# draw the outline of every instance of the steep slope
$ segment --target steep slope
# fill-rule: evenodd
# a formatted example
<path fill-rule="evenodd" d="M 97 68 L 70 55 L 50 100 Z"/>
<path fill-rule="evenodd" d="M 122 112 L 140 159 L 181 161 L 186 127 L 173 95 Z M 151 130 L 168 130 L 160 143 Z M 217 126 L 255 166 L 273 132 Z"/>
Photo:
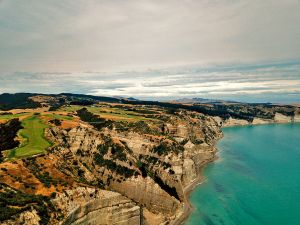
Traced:
<path fill-rule="evenodd" d="M 43 106 L 42 110 L 21 110 L 5 112 L 5 117 L 9 113 L 10 117 L 15 119 L 0 124 L 1 140 L 10 140 L 1 142 L 2 149 L 11 153 L 19 144 L 16 134 L 20 128 L 20 121 L 29 116 L 39 113 L 39 116 L 48 127 L 41 135 L 53 145 L 37 156 L 31 156 L 20 159 L 13 158 L 0 163 L 1 207 L 4 216 L 0 218 L 1 224 L 132 224 L 160 224 L 177 223 L 190 210 L 186 193 L 194 184 L 199 183 L 203 166 L 214 159 L 216 152 L 215 143 L 222 135 L 221 126 L 279 122 L 292 122 L 299 121 L 299 107 L 254 105 L 236 103 L 221 106 L 201 105 L 188 105 L 153 102 L 132 101 L 127 100 L 94 98 L 90 96 L 65 94 L 65 95 L 33 95 L 29 98 Z M 10 198 L 14 194 L 21 197 L 21 201 Z M 98 102 L 99 99 L 105 101 L 113 101 L 114 103 Z M 121 105 L 120 101 L 127 103 Z M 40 208 L 37 204 L 44 206 Z"/>
<path fill-rule="evenodd" d="M 220 128 L 212 118 L 197 114 L 184 111 L 177 115 L 168 115 L 155 127 L 146 129 L 140 124 L 131 124 L 130 130 L 122 131 L 116 128 L 121 124 L 115 124 L 110 128 L 98 130 L 89 125 L 82 125 L 67 131 L 54 127 L 49 130 L 49 138 L 58 144 L 50 152 L 58 157 L 56 166 L 59 170 L 68 175 L 74 177 L 79 181 L 88 185 L 98 186 L 118 192 L 134 201 L 154 214 L 159 214 L 166 222 L 174 219 L 182 209 L 182 205 L 185 201 L 184 188 L 198 178 L 202 165 L 214 158 L 215 152 L 214 143 L 220 135 Z"/>

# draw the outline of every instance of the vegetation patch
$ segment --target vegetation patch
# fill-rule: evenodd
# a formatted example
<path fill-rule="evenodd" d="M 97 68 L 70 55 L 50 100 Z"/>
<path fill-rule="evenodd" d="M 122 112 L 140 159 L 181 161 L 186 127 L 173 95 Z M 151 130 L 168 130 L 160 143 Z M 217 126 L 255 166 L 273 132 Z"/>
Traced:
<path fill-rule="evenodd" d="M 4 124 L 0 124 L 0 162 L 3 160 L 2 151 L 5 150 L 11 149 L 16 147 L 19 145 L 19 141 L 14 139 L 17 135 L 17 132 L 22 128 L 21 123 L 18 119 L 13 119 L 8 122 Z"/>
<path fill-rule="evenodd" d="M 184 151 L 184 147 L 180 144 L 176 142 L 169 142 L 165 141 L 156 146 L 152 149 L 153 152 L 158 154 L 159 155 L 163 155 L 167 154 L 171 152 L 173 152 L 177 154 Z"/>
<path fill-rule="evenodd" d="M 111 156 L 113 159 L 117 159 L 121 161 L 125 161 L 127 160 L 127 156 L 125 151 L 131 151 L 128 147 L 128 146 L 122 143 L 123 145 L 116 143 L 114 143 L 110 137 L 105 137 L 105 136 L 103 137 L 105 142 L 104 143 L 97 146 L 98 149 L 100 154 L 103 156 L 107 154 L 110 149 Z"/>
<path fill-rule="evenodd" d="M 94 156 L 94 159 L 97 165 L 106 167 L 107 169 L 111 170 L 111 171 L 123 176 L 126 178 L 128 178 L 136 174 L 137 172 L 134 170 L 117 164 L 113 161 L 108 159 L 104 159 L 103 156 L 98 153 L 97 152 Z"/>
<path fill-rule="evenodd" d="M 30 115 L 30 113 L 19 113 L 15 114 L 9 113 L 1 113 L 0 116 L 0 120 L 4 120 L 5 121 L 21 117 L 22 116 Z"/>
<path fill-rule="evenodd" d="M 111 125 L 112 123 L 113 122 L 108 120 L 98 117 L 100 116 L 95 115 L 87 110 L 87 108 L 83 108 L 79 110 L 77 110 L 77 114 L 80 118 L 81 120 L 89 123 L 96 128 L 100 130 L 101 129 L 105 127 L 107 127 Z"/>
<path fill-rule="evenodd" d="M 85 106 L 86 109 L 90 112 L 96 115 L 108 120 L 121 121 L 126 122 L 124 121 L 129 121 L 133 122 L 155 120 L 154 118 L 150 118 L 147 114 L 145 115 L 141 113 L 136 112 L 134 109 L 130 110 L 126 108 L 120 107 L 121 106 L 112 107 L 109 105 L 95 105 L 93 106 Z M 61 108 L 61 110 L 68 112 L 72 112 L 80 110 L 83 106 L 75 105 L 71 105 L 66 107 Z"/>
<path fill-rule="evenodd" d="M 133 122 L 121 121 L 119 122 L 115 122 L 114 124 L 116 129 L 120 131 L 131 131 L 136 132 L 141 134 L 145 134 L 160 135 L 161 133 L 159 129 L 157 129 L 150 127 L 148 123 L 144 121 Z"/>
<path fill-rule="evenodd" d="M 127 159 L 126 153 L 124 152 L 124 148 L 120 145 L 118 144 L 116 144 L 112 146 L 111 149 L 111 153 L 113 158 L 116 159 L 120 160 L 121 161 L 126 161 Z"/>
<path fill-rule="evenodd" d="M 10 159 L 15 158 L 22 158 L 42 153 L 46 150 L 45 149 L 51 146 L 51 143 L 47 140 L 45 139 L 44 134 L 45 129 L 49 126 L 42 122 L 39 115 L 34 115 L 31 117 L 27 118 L 23 120 L 21 124 L 24 128 L 19 131 L 18 134 L 21 139 L 22 139 L 22 143 L 21 146 L 14 149 L 10 151 L 9 157 Z"/>
<path fill-rule="evenodd" d="M 34 174 L 34 175 L 45 187 L 50 188 L 51 186 L 52 185 L 56 187 L 59 183 L 60 184 L 64 186 L 66 185 L 66 182 L 64 180 L 60 179 L 56 179 L 51 176 L 48 171 L 43 171 L 43 168 L 36 162 L 36 158 L 34 157 L 26 159 L 23 160 L 23 161 L 28 169 Z"/>
<path fill-rule="evenodd" d="M 41 106 L 40 103 L 34 101 L 29 98 L 35 95 L 35 94 L 22 93 L 12 94 L 5 93 L 0 95 L 0 110 L 8 110 L 16 108 L 22 109 L 29 108 L 36 108 Z"/>
<path fill-rule="evenodd" d="M 152 156 L 141 156 L 141 158 L 149 164 L 154 165 L 158 165 L 164 168 L 165 169 L 170 168 L 171 166 L 171 164 L 160 160 L 160 159 L 157 158 Z"/>
<path fill-rule="evenodd" d="M 35 209 L 41 219 L 39 222 L 43 225 L 48 224 L 50 218 L 50 214 L 54 211 L 54 207 L 51 203 L 49 198 L 44 196 L 27 194 L 13 189 L 6 186 L 0 183 L 0 222 L 11 219 L 23 212 L 28 210 Z"/>
<path fill-rule="evenodd" d="M 54 114 L 44 114 L 45 116 L 52 119 L 65 120 L 73 120 L 73 117 L 72 116 L 62 115 L 57 114 L 53 113 Z"/>
<path fill-rule="evenodd" d="M 57 119 L 53 119 L 53 120 L 48 121 L 56 126 L 61 126 L 61 121 Z"/>

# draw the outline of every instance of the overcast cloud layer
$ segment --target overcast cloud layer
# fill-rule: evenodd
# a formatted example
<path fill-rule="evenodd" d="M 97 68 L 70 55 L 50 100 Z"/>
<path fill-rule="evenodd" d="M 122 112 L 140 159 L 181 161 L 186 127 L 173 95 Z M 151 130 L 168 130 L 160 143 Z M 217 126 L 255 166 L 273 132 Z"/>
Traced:
<path fill-rule="evenodd" d="M 46 92 L 50 93 L 67 92 L 128 96 L 150 99 L 150 98 L 167 99 L 181 97 L 201 97 L 236 98 L 251 101 L 267 100 L 278 101 L 289 101 L 300 100 L 300 71 L 299 67 L 300 55 L 300 0 L 169 0 L 52 0 L 0 0 L 0 92 Z M 268 62 L 278 62 L 273 65 L 258 66 Z"/>
<path fill-rule="evenodd" d="M 35 72 L 56 71 L 73 72 L 94 70 L 98 71 L 145 67 L 191 63 L 250 62 L 293 59 L 300 59 L 300 0 L 294 0 L 162 0 L 63 0 L 25 0 L 0 0 L 0 71 L 31 71 Z"/>
<path fill-rule="evenodd" d="M 221 66 L 207 67 L 191 66 L 168 68 L 157 70 L 114 72 L 104 73 L 96 72 L 74 73 L 31 73 L 19 72 L 7 75 L 0 76 L 2 83 L 0 88 L 0 92 L 7 92 L 11 93 L 18 92 L 55 93 L 67 92 L 109 96 L 135 97 L 142 99 L 172 100 L 180 98 L 190 98 L 197 97 L 256 102 L 300 102 L 300 62 L 290 62 L 292 63 L 252 65 L 235 66 Z"/>

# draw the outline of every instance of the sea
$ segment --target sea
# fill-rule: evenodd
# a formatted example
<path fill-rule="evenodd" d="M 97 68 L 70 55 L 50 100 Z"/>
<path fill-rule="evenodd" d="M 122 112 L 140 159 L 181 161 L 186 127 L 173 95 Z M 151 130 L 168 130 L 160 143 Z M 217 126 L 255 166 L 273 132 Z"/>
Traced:
<path fill-rule="evenodd" d="M 203 183 L 196 188 L 190 195 L 190 200 L 194 210 L 184 225 L 300 225 L 300 123 L 293 124 L 276 124 L 223 128 L 224 137 L 219 141 L 217 146 L 219 150 L 219 159 L 214 162 L 209 164 L 204 170 L 205 179 Z"/>

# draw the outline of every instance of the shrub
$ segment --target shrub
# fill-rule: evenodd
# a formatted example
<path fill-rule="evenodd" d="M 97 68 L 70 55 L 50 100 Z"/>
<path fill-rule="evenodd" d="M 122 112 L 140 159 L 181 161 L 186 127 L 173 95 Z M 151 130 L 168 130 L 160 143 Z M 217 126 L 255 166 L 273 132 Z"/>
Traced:
<path fill-rule="evenodd" d="M 127 178 L 133 176 L 136 172 L 135 170 L 131 169 L 128 168 L 117 164 L 113 161 L 108 159 L 104 159 L 103 156 L 98 153 L 97 152 L 94 156 L 95 163 L 100 166 L 103 166 L 112 171 L 120 175 L 122 175 L 126 177 Z"/>
<path fill-rule="evenodd" d="M 19 191 L 9 188 L 1 184 L 0 193 L 0 222 L 10 219 L 13 219 L 13 217 L 27 210 L 34 208 L 37 212 L 41 219 L 40 224 L 44 225 L 49 223 L 50 215 L 55 210 L 48 197 L 43 196 L 39 195 L 34 195 L 23 193 Z"/>

